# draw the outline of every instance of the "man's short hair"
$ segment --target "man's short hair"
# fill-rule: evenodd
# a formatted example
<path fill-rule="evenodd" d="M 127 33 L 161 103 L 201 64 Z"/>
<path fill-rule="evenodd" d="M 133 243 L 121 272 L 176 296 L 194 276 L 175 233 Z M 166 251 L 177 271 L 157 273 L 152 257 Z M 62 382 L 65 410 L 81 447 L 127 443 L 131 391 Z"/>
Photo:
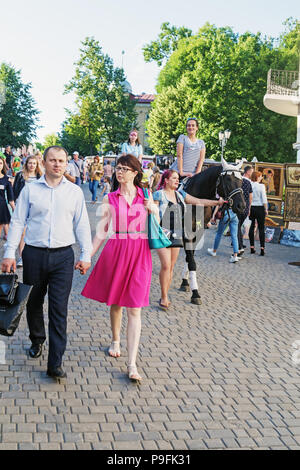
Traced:
<path fill-rule="evenodd" d="M 55 145 L 56 146 L 50 146 L 45 149 L 43 155 L 43 159 L 46 160 L 47 155 L 49 151 L 54 149 L 58 151 L 63 150 L 65 152 L 66 156 L 66 161 L 68 161 L 68 153 L 66 149 L 64 147 Z"/>
<path fill-rule="evenodd" d="M 244 170 L 244 174 L 246 174 L 250 169 L 251 171 L 252 167 L 251 165 L 246 165 L 248 166 L 245 166 Z"/>

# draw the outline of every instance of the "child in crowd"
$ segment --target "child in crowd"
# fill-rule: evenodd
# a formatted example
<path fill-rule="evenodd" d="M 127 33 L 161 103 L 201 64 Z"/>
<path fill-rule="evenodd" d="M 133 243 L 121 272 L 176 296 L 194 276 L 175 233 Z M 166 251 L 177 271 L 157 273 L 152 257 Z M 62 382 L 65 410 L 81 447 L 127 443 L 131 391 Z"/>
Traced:
<path fill-rule="evenodd" d="M 101 196 L 105 197 L 111 190 L 110 179 L 111 178 L 107 176 L 103 178 L 104 183 L 103 184 L 103 189 L 100 195 Z"/>

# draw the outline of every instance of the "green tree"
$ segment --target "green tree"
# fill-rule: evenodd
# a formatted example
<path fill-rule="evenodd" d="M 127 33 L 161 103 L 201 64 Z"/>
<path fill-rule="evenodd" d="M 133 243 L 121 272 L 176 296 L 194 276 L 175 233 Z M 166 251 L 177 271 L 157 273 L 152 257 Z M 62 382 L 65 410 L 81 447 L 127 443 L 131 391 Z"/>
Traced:
<path fill-rule="evenodd" d="M 249 160 L 255 156 L 261 161 L 294 161 L 295 155 L 291 145 L 295 137 L 295 119 L 274 113 L 266 109 L 263 104 L 263 98 L 266 91 L 267 72 L 270 68 L 285 69 L 291 62 L 292 53 L 290 49 L 276 46 L 274 40 L 263 38 L 261 34 L 252 34 L 248 32 L 242 35 L 235 34 L 231 28 L 218 28 L 207 23 L 198 33 L 189 38 L 181 40 L 159 75 L 157 87 L 158 95 L 153 105 L 148 123 L 149 143 L 155 152 L 169 152 L 170 141 L 184 131 L 187 117 L 197 116 L 199 121 L 199 135 L 205 140 L 208 157 L 219 159 L 220 155 L 218 137 L 219 131 L 227 128 L 231 129 L 232 134 L 226 148 L 227 158 L 233 160 L 239 157 L 245 157 Z"/>
<path fill-rule="evenodd" d="M 35 145 L 36 149 L 42 152 L 44 149 L 44 148 L 43 144 L 39 142 L 35 142 Z"/>
<path fill-rule="evenodd" d="M 143 52 L 145 61 L 148 62 L 155 61 L 160 67 L 164 61 L 168 59 L 172 53 L 176 50 L 181 39 L 189 37 L 192 35 L 192 31 L 190 29 L 183 27 L 170 26 L 170 22 L 166 22 L 161 25 L 161 31 L 159 35 L 157 40 L 151 42 L 143 47 Z"/>
<path fill-rule="evenodd" d="M 16 70 L 10 65 L 3 63 L 0 66 L 0 80 L 2 91 L 2 98 L 5 90 L 5 99 L 3 99 L 2 107 L 0 110 L 1 123 L 0 124 L 0 146 L 9 145 L 16 147 L 22 146 L 22 144 L 28 145 L 36 135 L 36 130 L 38 126 L 38 116 L 39 112 L 35 106 L 35 102 L 31 94 L 31 84 L 26 84 L 21 81 L 21 72 Z"/>
<path fill-rule="evenodd" d="M 104 54 L 98 41 L 93 38 L 86 38 L 83 42 L 80 58 L 76 64 L 75 74 L 73 78 L 65 88 L 65 92 L 75 92 L 77 109 L 76 115 L 78 115 L 77 119 L 86 130 L 88 135 L 88 140 L 93 142 L 93 145 L 99 147 L 103 142 L 106 151 L 118 152 L 120 143 L 127 139 L 130 128 L 136 125 L 136 120 L 135 103 L 126 91 L 124 87 L 125 78 L 123 69 L 115 68 L 112 60 L 109 56 Z"/>
<path fill-rule="evenodd" d="M 44 139 L 44 143 L 43 145 L 44 149 L 51 146 L 60 145 L 60 140 L 57 134 L 55 133 L 50 133 L 52 134 L 47 134 Z"/>
<path fill-rule="evenodd" d="M 148 139 L 152 148 L 159 154 L 175 154 L 176 150 L 176 143 L 174 137 L 180 135 L 184 130 L 182 125 L 185 121 L 189 111 L 193 106 L 192 96 L 186 94 L 187 86 L 186 79 L 183 77 L 181 81 L 175 86 L 169 86 L 162 89 L 152 105 L 152 109 L 150 115 L 150 119 L 146 122 L 147 132 L 150 135 Z"/>
<path fill-rule="evenodd" d="M 91 132 L 91 130 L 89 127 L 89 122 L 84 120 L 83 116 L 80 114 L 73 114 L 69 112 L 68 116 L 62 125 L 62 129 L 60 134 L 59 134 L 61 145 L 68 150 L 69 154 L 76 150 L 82 155 L 86 156 L 95 154 L 97 150 L 95 147 L 94 138 L 95 134 Z"/>
<path fill-rule="evenodd" d="M 285 30 L 281 35 L 279 39 L 279 48 L 283 51 L 290 56 L 290 60 L 289 69 L 292 70 L 298 70 L 299 64 L 298 60 L 300 53 L 300 21 L 295 19 L 291 17 L 286 20 L 283 24 L 285 26 Z"/>

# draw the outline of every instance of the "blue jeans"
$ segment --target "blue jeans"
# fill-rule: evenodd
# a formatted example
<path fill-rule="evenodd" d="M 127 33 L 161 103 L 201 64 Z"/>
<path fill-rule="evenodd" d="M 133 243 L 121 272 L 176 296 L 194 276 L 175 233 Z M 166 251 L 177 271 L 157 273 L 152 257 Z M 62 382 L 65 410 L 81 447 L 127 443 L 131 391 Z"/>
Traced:
<path fill-rule="evenodd" d="M 239 220 L 236 214 L 230 209 L 229 210 L 230 218 L 229 225 L 233 248 L 234 253 L 238 253 L 239 249 L 238 244 L 238 230 Z M 214 243 L 214 250 L 217 250 L 219 246 L 223 232 L 228 224 L 228 214 L 229 213 L 225 212 L 225 216 L 219 222 L 218 228 Z"/>
<path fill-rule="evenodd" d="M 96 180 L 90 180 L 89 185 L 89 189 L 92 194 L 92 200 L 93 202 L 96 201 L 97 192 L 98 184 L 99 182 Z"/>

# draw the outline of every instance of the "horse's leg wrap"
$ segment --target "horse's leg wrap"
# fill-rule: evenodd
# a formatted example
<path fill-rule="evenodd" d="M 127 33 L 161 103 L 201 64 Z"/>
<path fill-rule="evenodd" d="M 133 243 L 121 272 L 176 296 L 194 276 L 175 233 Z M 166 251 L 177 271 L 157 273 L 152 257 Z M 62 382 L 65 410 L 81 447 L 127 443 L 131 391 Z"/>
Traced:
<path fill-rule="evenodd" d="M 201 304 L 201 299 L 198 290 L 197 276 L 196 269 L 196 263 L 194 258 L 194 254 L 191 250 L 187 253 L 187 257 L 189 272 L 190 287 L 192 291 L 192 295 L 191 300 L 192 303 L 197 305 Z"/>
<path fill-rule="evenodd" d="M 185 261 L 184 267 L 182 271 L 182 281 L 181 285 L 179 289 L 186 292 L 190 290 L 189 288 L 189 284 L 188 280 L 189 274 L 188 265 Z"/>
<path fill-rule="evenodd" d="M 197 278 L 196 271 L 191 271 L 189 272 L 190 286 L 192 291 L 194 290 L 198 290 Z"/>
<path fill-rule="evenodd" d="M 189 271 L 187 262 L 185 262 L 184 267 L 182 271 L 182 279 L 186 279 L 186 280 L 188 279 Z"/>

